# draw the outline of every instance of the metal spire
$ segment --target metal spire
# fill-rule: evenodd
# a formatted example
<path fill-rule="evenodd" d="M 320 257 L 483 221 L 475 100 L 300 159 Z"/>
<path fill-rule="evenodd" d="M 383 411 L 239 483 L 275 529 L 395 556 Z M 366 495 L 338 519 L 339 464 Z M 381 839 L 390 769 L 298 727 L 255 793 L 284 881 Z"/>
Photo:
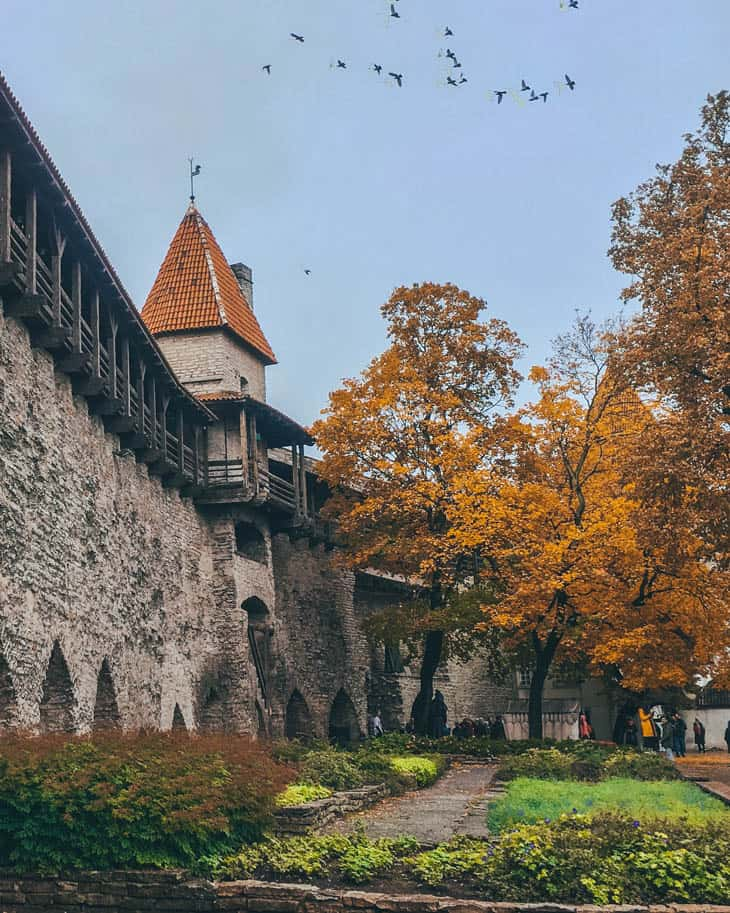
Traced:
<path fill-rule="evenodd" d="M 190 167 L 190 202 L 194 203 L 195 199 L 194 186 L 194 178 L 200 174 L 201 168 L 200 164 L 194 164 L 194 160 L 192 157 L 188 159 Z"/>

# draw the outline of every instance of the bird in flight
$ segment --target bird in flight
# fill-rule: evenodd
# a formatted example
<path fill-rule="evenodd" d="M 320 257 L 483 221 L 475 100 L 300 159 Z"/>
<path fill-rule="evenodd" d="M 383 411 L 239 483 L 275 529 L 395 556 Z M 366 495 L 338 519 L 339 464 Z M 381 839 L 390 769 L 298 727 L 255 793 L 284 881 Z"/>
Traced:
<path fill-rule="evenodd" d="M 535 93 L 534 89 L 532 89 L 529 101 L 533 102 L 538 100 L 539 96 Z"/>
<path fill-rule="evenodd" d="M 466 77 L 462 74 L 459 81 L 459 85 L 466 83 L 468 81 Z"/>
<path fill-rule="evenodd" d="M 445 29 L 444 36 L 447 37 L 453 36 L 453 31 L 447 26 Z"/>
<path fill-rule="evenodd" d="M 337 59 L 337 65 L 336 63 L 337 68 L 339 68 L 346 69 L 347 67 L 346 63 L 343 61 L 339 59 Z"/>
<path fill-rule="evenodd" d="M 457 86 L 458 84 L 455 79 L 449 76 L 447 76 L 447 84 L 451 86 Z"/>
<path fill-rule="evenodd" d="M 271 65 L 264 65 L 261 69 L 267 72 L 270 76 L 271 70 Z"/>
<path fill-rule="evenodd" d="M 577 9 L 579 8 L 579 5 L 578 0 L 569 0 L 568 4 L 570 8 Z"/>
<path fill-rule="evenodd" d="M 546 103 L 549 92 L 545 91 L 546 92 L 539 93 L 539 95 L 543 100 L 544 103 Z"/>
<path fill-rule="evenodd" d="M 455 54 L 451 49 L 447 48 L 445 56 L 450 59 L 454 61 L 456 60 L 456 58 Z"/>
<path fill-rule="evenodd" d="M 395 6 L 392 2 L 391 5 L 390 10 L 391 8 L 390 16 L 394 18 L 400 18 L 400 14 L 396 11 Z"/>
<path fill-rule="evenodd" d="M 531 88 L 522 78 L 521 83 L 521 90 L 522 92 L 531 90 Z"/>
<path fill-rule="evenodd" d="M 565 74 L 566 84 L 570 89 L 572 92 L 575 88 L 575 84 L 576 85 L 575 81 L 570 78 L 568 74 Z"/>
<path fill-rule="evenodd" d="M 372 68 L 379 76 L 382 72 L 382 66 L 377 64 L 373 64 Z"/>
<path fill-rule="evenodd" d="M 290 36 L 297 41 L 301 43 L 305 42 L 304 41 L 304 37 L 300 35 L 294 33 L 290 33 Z"/>
<path fill-rule="evenodd" d="M 304 271 L 304 272 L 308 277 L 311 273 L 311 269 L 305 268 Z"/>
<path fill-rule="evenodd" d="M 505 95 L 507 94 L 507 90 L 494 90 L 494 94 L 496 95 L 498 104 L 501 104 Z"/>
<path fill-rule="evenodd" d="M 388 75 L 392 77 L 397 83 L 399 87 L 402 87 L 403 74 L 398 74 L 390 71 Z"/>

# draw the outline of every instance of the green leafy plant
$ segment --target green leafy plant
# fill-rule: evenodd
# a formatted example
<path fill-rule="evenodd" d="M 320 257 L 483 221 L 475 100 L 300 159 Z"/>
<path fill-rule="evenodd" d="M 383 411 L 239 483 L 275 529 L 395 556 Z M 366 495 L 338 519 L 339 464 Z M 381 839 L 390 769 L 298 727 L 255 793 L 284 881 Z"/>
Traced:
<path fill-rule="evenodd" d="M 389 759 L 389 763 L 396 773 L 404 776 L 411 780 L 414 786 L 420 789 L 432 785 L 444 771 L 446 766 L 443 757 L 436 756 L 394 756 Z"/>
<path fill-rule="evenodd" d="M 332 790 L 326 787 L 320 785 L 302 784 L 290 784 L 287 788 L 277 795 L 275 800 L 277 807 L 283 808 L 297 806 L 317 800 L 328 798 L 332 795 Z"/>
<path fill-rule="evenodd" d="M 194 865 L 199 858 L 257 840 L 273 820 L 274 800 L 293 772 L 275 762 L 261 745 L 241 737 L 192 737 L 157 733 L 136 735 L 113 734 L 85 740 L 58 736 L 37 738 L 7 735 L 0 742 L 0 866 L 45 872 L 76 868 L 99 869 L 146 866 L 171 867 Z"/>
<path fill-rule="evenodd" d="M 363 786 L 367 779 L 350 754 L 333 749 L 312 752 L 306 755 L 300 766 L 299 782 L 308 784 L 325 786 L 333 790 L 345 790 L 357 788 Z"/>

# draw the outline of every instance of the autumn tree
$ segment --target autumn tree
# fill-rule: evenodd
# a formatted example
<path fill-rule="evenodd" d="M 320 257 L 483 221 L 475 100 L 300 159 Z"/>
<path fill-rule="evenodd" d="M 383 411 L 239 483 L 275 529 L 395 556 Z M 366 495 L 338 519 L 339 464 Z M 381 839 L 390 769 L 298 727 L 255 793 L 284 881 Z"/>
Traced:
<path fill-rule="evenodd" d="M 698 132 L 686 136 L 683 152 L 675 164 L 657 166 L 656 174 L 614 205 L 612 243 L 609 253 L 616 268 L 632 277 L 622 294 L 626 301 L 636 301 L 641 309 L 625 330 L 617 353 L 633 374 L 634 384 L 648 391 L 663 407 L 661 418 L 649 431 L 642 451 L 652 457 L 645 464 L 641 497 L 655 507 L 681 490 L 684 496 L 694 498 L 696 509 L 705 514 L 705 537 L 717 560 L 729 556 L 730 516 L 730 134 L 730 93 L 708 96 Z"/>
<path fill-rule="evenodd" d="M 471 465 L 490 434 L 497 409 L 510 405 L 520 376 L 513 365 L 522 343 L 503 321 L 483 317 L 485 302 L 452 285 L 426 284 L 397 288 L 381 310 L 387 322 L 388 348 L 368 365 L 359 377 L 346 380 L 341 389 L 332 393 L 322 419 L 313 426 L 313 433 L 324 456 L 318 471 L 334 493 L 326 512 L 336 518 L 346 560 L 354 568 L 372 568 L 412 580 L 427 594 L 425 611 L 416 611 L 412 623 L 424 633 L 419 692 L 414 709 L 418 729 L 425 732 L 433 687 L 433 677 L 443 653 L 445 635 L 443 613 L 449 595 L 465 574 L 464 556 L 446 549 L 449 509 L 454 496 L 454 478 Z"/>
<path fill-rule="evenodd" d="M 542 700 L 545 682 L 555 661 L 582 659 L 595 674 L 609 670 L 629 689 L 688 684 L 695 672 L 714 670 L 722 646 L 730 643 L 727 610 L 730 588 L 727 571 L 707 560 L 701 533 L 702 519 L 681 498 L 647 514 L 637 495 L 638 480 L 628 474 L 624 453 L 635 448 L 655 420 L 651 408 L 634 393 L 628 376 L 609 369 L 614 333 L 598 331 L 588 318 L 581 318 L 574 331 L 559 340 L 551 363 L 530 373 L 540 392 L 537 402 L 517 412 L 512 423 L 512 460 L 465 473 L 458 486 L 460 492 L 449 514 L 449 535 L 459 548 L 481 554 L 481 577 L 501 593 L 498 603 L 485 606 L 482 625 L 502 630 L 506 649 L 530 657 L 529 736 L 542 738 Z"/>

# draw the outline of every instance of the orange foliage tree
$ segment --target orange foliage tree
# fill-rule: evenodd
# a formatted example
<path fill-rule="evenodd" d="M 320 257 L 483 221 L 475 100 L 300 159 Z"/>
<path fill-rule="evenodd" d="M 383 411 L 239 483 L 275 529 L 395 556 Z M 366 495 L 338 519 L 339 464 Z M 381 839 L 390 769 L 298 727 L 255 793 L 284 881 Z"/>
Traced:
<path fill-rule="evenodd" d="M 484 625 L 502 630 L 506 649 L 530 658 L 529 736 L 542 738 L 542 699 L 545 682 L 554 661 L 584 661 L 594 673 L 610 670 L 629 689 L 688 684 L 694 674 L 714 669 L 723 646 L 729 644 L 728 611 L 730 584 L 727 572 L 707 558 L 702 535 L 702 519 L 681 497 L 647 513 L 636 494 L 641 480 L 628 474 L 624 454 L 636 449 L 655 418 L 632 390 L 628 376 L 608 368 L 613 334 L 597 331 L 589 319 L 581 318 L 573 332 L 559 340 L 550 366 L 531 371 L 540 393 L 538 402 L 519 411 L 512 422 L 512 459 L 494 467 L 469 470 L 455 484 L 459 492 L 449 512 L 449 534 L 456 550 L 478 552 L 482 560 L 480 576 L 501 594 L 497 604 L 484 606 Z"/>
<path fill-rule="evenodd" d="M 398 288 L 381 310 L 388 324 L 389 347 L 369 364 L 358 378 L 348 380 L 330 396 L 329 405 L 312 431 L 324 455 L 318 471 L 334 493 L 326 512 L 336 518 L 346 560 L 353 568 L 372 568 L 414 581 L 427 595 L 425 610 L 414 615 L 411 623 L 424 633 L 419 692 L 413 711 L 418 730 L 425 731 L 436 669 L 444 651 L 444 601 L 463 576 L 463 556 L 446 548 L 449 510 L 454 497 L 454 478 L 473 463 L 492 431 L 496 409 L 511 405 L 513 390 L 521 378 L 513 365 L 522 343 L 503 321 L 482 318 L 485 303 L 453 285 L 424 284 Z"/>
<path fill-rule="evenodd" d="M 622 297 L 639 302 L 641 308 L 622 336 L 620 356 L 633 373 L 635 383 L 650 391 L 664 406 L 660 419 L 649 430 L 643 453 L 651 453 L 651 460 L 645 463 L 642 498 L 653 509 L 671 497 L 693 498 L 695 509 L 704 514 L 706 539 L 714 560 L 728 560 L 730 529 L 730 134 L 730 94 L 723 92 L 709 97 L 702 111 L 700 130 L 685 137 L 685 147 L 677 163 L 657 167 L 656 174 L 629 196 L 614 203 L 612 244 L 609 253 L 616 268 L 632 277 Z"/>

